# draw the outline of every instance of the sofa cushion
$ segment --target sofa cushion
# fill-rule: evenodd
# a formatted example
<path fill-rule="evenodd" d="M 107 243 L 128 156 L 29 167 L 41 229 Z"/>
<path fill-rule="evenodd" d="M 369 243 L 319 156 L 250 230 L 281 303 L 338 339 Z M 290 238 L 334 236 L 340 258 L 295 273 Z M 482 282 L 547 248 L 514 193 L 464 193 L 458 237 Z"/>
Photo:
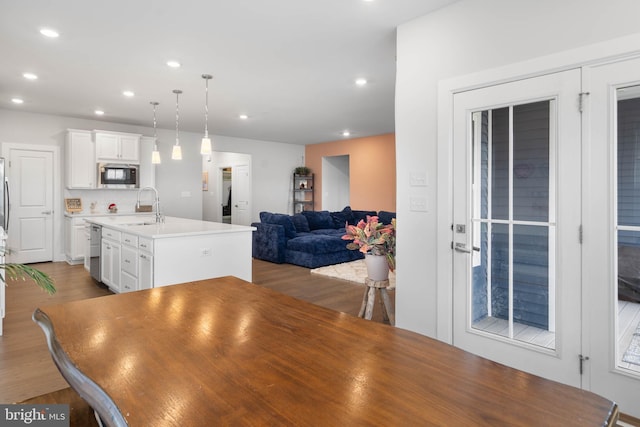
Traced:
<path fill-rule="evenodd" d="M 367 214 L 369 216 L 376 216 L 378 212 L 374 211 L 356 210 L 352 210 L 353 217 L 353 221 L 352 225 L 358 224 L 357 223 L 361 220 L 366 221 Z"/>
<path fill-rule="evenodd" d="M 297 234 L 296 233 L 296 229 L 290 215 L 282 214 L 278 214 L 264 211 L 259 213 L 261 222 L 269 224 L 280 225 L 284 226 L 285 237 L 290 238 L 295 238 Z"/>
<path fill-rule="evenodd" d="M 317 229 L 334 228 L 334 224 L 333 220 L 329 211 L 303 211 L 302 213 L 306 218 L 308 222 L 310 230 L 312 231 Z"/>
<path fill-rule="evenodd" d="M 348 206 L 341 211 L 335 212 L 331 212 L 331 216 L 333 220 L 335 228 L 344 228 L 346 223 L 353 224 L 353 214 L 351 208 Z"/>
<path fill-rule="evenodd" d="M 289 250 L 304 252 L 315 254 L 319 254 L 345 251 L 347 242 L 343 240 L 338 236 L 333 236 L 318 234 L 308 234 L 288 240 L 286 246 L 288 251 Z"/>
<path fill-rule="evenodd" d="M 298 214 L 295 214 L 291 217 L 297 233 L 311 232 L 310 231 L 309 224 L 306 217 L 300 213 L 296 213 Z"/>
<path fill-rule="evenodd" d="M 320 235 L 337 236 L 341 238 L 346 232 L 345 233 L 345 228 L 341 228 L 339 229 L 321 229 L 313 230 L 312 229 L 311 234 L 316 235 Z"/>
<path fill-rule="evenodd" d="M 379 222 L 383 224 L 390 224 L 392 219 L 397 217 L 395 212 L 384 211 L 380 211 L 378 214 Z"/>

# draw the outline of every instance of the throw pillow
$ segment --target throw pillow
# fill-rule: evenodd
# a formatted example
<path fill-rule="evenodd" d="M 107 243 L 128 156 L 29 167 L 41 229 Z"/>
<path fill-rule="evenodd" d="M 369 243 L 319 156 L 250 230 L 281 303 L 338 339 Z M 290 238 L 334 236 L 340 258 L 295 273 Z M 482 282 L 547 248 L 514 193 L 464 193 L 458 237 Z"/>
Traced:
<path fill-rule="evenodd" d="M 378 214 L 379 220 L 380 223 L 385 224 L 390 224 L 392 219 L 397 217 L 395 212 L 384 211 L 380 211 Z"/>
<path fill-rule="evenodd" d="M 353 214 L 350 206 L 346 206 L 342 211 L 335 212 L 331 212 L 331 216 L 333 220 L 334 224 L 334 228 L 344 228 L 346 223 L 353 224 Z"/>
<path fill-rule="evenodd" d="M 263 211 L 264 212 L 260 212 L 260 218 L 261 222 L 269 224 L 280 225 L 284 226 L 285 237 L 290 238 L 295 238 L 297 234 L 296 233 L 296 229 L 290 216 L 285 214 L 280 214 Z"/>
<path fill-rule="evenodd" d="M 303 211 L 302 213 L 306 218 L 308 222 L 310 230 L 323 229 L 330 228 L 334 228 L 334 224 L 333 220 L 329 211 Z"/>
<path fill-rule="evenodd" d="M 360 220 L 366 221 L 367 214 L 369 216 L 375 216 L 377 215 L 376 211 L 355 210 L 352 210 L 353 216 L 353 225 L 357 224 Z"/>
<path fill-rule="evenodd" d="M 297 232 L 299 233 L 310 232 L 310 229 L 309 224 L 306 217 L 300 213 L 299 213 L 292 215 L 292 221 Z"/>

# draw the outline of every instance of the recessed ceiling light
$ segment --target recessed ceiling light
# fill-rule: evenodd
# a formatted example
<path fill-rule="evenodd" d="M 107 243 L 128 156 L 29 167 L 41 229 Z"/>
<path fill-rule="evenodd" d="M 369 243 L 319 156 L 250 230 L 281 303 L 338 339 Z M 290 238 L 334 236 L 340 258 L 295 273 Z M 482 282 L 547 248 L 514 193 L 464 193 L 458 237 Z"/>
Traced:
<path fill-rule="evenodd" d="M 59 33 L 55 30 L 48 28 L 42 28 L 41 30 L 40 28 L 40 33 L 44 36 L 50 38 L 55 38 L 59 37 Z"/>
<path fill-rule="evenodd" d="M 367 79 L 363 78 L 359 78 L 355 80 L 355 84 L 359 86 L 363 86 L 367 84 Z"/>
<path fill-rule="evenodd" d="M 11 101 L 16 104 L 23 104 L 24 102 L 24 100 L 20 98 L 12 98 Z"/>
<path fill-rule="evenodd" d="M 246 120 L 250 117 L 248 115 L 244 114 L 240 114 L 239 117 L 242 120 Z"/>
<path fill-rule="evenodd" d="M 172 68 L 177 68 L 181 67 L 181 63 L 177 61 L 173 60 L 169 60 L 171 61 L 167 61 L 166 65 Z"/>
<path fill-rule="evenodd" d="M 347 130 L 346 130 L 342 132 L 342 136 L 347 137 L 351 135 L 349 131 Z"/>
<path fill-rule="evenodd" d="M 96 110 L 94 111 L 95 115 L 101 116 L 105 114 L 105 112 L 101 110 Z"/>
<path fill-rule="evenodd" d="M 38 79 L 38 76 L 32 73 L 25 72 L 27 73 L 23 73 L 23 77 L 29 80 L 34 80 Z"/>
<path fill-rule="evenodd" d="M 123 95 L 127 97 L 132 97 L 136 94 L 132 91 L 126 90 L 124 92 L 123 90 Z"/>

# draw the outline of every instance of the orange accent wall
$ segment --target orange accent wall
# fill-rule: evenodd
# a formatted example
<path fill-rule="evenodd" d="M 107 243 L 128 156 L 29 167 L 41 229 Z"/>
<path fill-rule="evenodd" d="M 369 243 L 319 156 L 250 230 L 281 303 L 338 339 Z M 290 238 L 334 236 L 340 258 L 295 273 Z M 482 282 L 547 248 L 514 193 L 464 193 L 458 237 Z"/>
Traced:
<path fill-rule="evenodd" d="M 309 167 L 315 175 L 314 183 L 315 189 L 315 210 L 320 210 L 322 206 L 322 157 L 349 155 L 350 193 L 350 205 L 352 209 L 363 210 L 377 210 L 396 211 L 396 176 L 395 133 L 376 136 L 359 138 L 306 145 L 305 150 L 305 166 Z"/>

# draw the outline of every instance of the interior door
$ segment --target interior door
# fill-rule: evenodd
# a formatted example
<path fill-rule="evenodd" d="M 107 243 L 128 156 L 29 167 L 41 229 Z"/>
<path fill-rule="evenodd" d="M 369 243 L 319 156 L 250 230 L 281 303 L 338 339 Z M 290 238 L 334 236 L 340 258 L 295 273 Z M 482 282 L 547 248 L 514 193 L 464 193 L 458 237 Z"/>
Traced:
<path fill-rule="evenodd" d="M 585 141 L 588 154 L 585 167 L 590 173 L 585 175 L 584 259 L 585 313 L 585 341 L 589 343 L 587 371 L 590 375 L 590 390 L 618 402 L 622 412 L 640 418 L 638 395 L 640 388 L 640 58 L 587 68 L 586 73 L 589 118 L 586 127 L 588 137 Z"/>
<path fill-rule="evenodd" d="M 233 187 L 231 195 L 232 199 L 232 208 L 231 219 L 233 224 L 242 225 L 250 225 L 251 221 L 251 215 L 250 192 L 251 186 L 250 167 L 247 165 L 234 165 L 232 168 L 232 177 Z"/>
<path fill-rule="evenodd" d="M 16 263 L 29 263 L 53 261 L 53 155 L 52 151 L 42 151 L 34 149 L 23 149 L 11 148 L 9 154 L 9 163 L 7 171 L 10 193 L 10 222 L 8 235 L 9 261 Z"/>
<path fill-rule="evenodd" d="M 578 103 L 580 88 L 580 69 L 563 72 L 454 94 L 453 165 L 453 233 L 454 297 L 453 344 L 468 351 L 513 367 L 574 386 L 581 386 L 579 363 L 581 348 L 580 205 L 580 144 L 581 124 Z"/>

